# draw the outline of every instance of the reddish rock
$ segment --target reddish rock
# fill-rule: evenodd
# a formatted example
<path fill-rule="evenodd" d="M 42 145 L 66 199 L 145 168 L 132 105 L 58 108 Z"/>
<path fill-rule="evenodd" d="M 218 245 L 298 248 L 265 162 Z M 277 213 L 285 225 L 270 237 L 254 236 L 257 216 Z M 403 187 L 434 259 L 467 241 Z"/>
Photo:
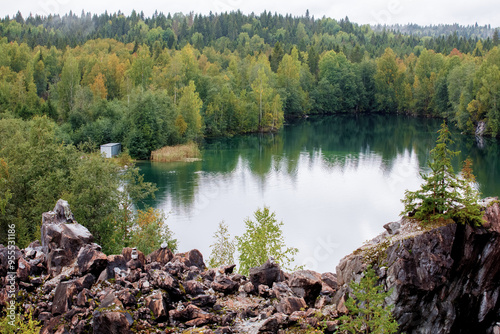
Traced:
<path fill-rule="evenodd" d="M 70 280 L 75 284 L 76 290 L 78 292 L 84 289 L 90 289 L 95 282 L 95 277 L 91 274 L 86 274 L 86 275 L 77 279 Z"/>
<path fill-rule="evenodd" d="M 84 307 L 88 305 L 87 299 L 89 298 L 90 292 L 88 289 L 84 288 L 83 290 L 79 292 L 76 299 L 76 303 L 75 303 L 77 306 Z"/>
<path fill-rule="evenodd" d="M 187 326 L 199 326 L 213 322 L 214 318 L 212 315 L 202 310 L 198 307 L 192 304 L 188 304 L 184 309 L 180 310 L 171 310 L 169 313 L 170 317 L 175 321 L 185 322 Z"/>
<path fill-rule="evenodd" d="M 18 261 L 17 272 L 17 276 L 20 281 L 25 282 L 29 282 L 31 278 L 29 278 L 31 270 L 31 266 L 25 259 L 21 257 Z"/>
<path fill-rule="evenodd" d="M 67 202 L 63 200 L 59 200 L 56 205 L 53 211 L 46 212 L 42 214 L 42 222 L 41 235 L 42 247 L 45 253 L 48 253 L 47 262 L 47 268 L 50 275 L 55 276 L 60 273 L 65 266 L 72 265 L 76 259 L 81 247 L 92 243 L 93 238 L 88 229 L 76 222 Z"/>
<path fill-rule="evenodd" d="M 321 278 L 322 282 L 334 290 L 337 290 L 338 286 L 337 282 L 337 278 L 336 274 L 330 272 L 326 272 L 321 274 Z"/>
<path fill-rule="evenodd" d="M 269 333 L 277 333 L 279 328 L 279 323 L 276 317 L 273 316 L 265 320 L 262 324 L 258 329 L 258 332 Z"/>
<path fill-rule="evenodd" d="M 203 294 L 204 287 L 200 282 L 193 280 L 188 280 L 183 283 L 184 288 L 186 292 L 186 293 L 194 297 L 195 296 L 202 294 Z"/>
<path fill-rule="evenodd" d="M 298 297 L 302 297 L 306 302 L 309 306 L 313 306 L 322 289 L 322 285 L 321 276 L 319 273 L 309 270 L 301 270 L 293 273 L 289 280 L 288 284 L 291 289 Z"/>
<path fill-rule="evenodd" d="M 95 311 L 93 314 L 93 333 L 118 334 L 127 334 L 132 333 L 130 327 L 133 323 L 133 319 L 129 314 L 125 312 L 111 311 Z"/>
<path fill-rule="evenodd" d="M 63 318 L 59 315 L 60 316 L 53 317 L 45 323 L 41 330 L 40 329 L 40 334 L 52 334 L 61 329 L 65 330 L 64 326 L 65 325 L 60 323 L 63 322 Z"/>
<path fill-rule="evenodd" d="M 484 227 L 489 229 L 498 233 L 500 233 L 500 206 L 498 201 L 496 202 L 492 202 L 492 204 L 487 205 L 487 206 L 484 213 L 483 218 L 485 220 Z"/>
<path fill-rule="evenodd" d="M 163 265 L 167 264 L 169 262 L 173 259 L 174 256 L 170 249 L 166 248 L 161 248 L 156 250 L 150 254 L 146 257 L 146 262 L 148 263 L 157 262 Z"/>
<path fill-rule="evenodd" d="M 232 281 L 232 280 L 225 276 L 217 276 L 211 286 L 213 290 L 224 293 L 225 294 L 230 294 L 234 293 L 238 290 L 239 286 L 240 285 L 236 282 Z"/>
<path fill-rule="evenodd" d="M 203 258 L 203 256 L 199 250 L 195 249 L 193 249 L 188 252 L 184 253 L 179 253 L 174 255 L 173 261 L 177 260 L 184 264 L 187 268 L 194 266 L 200 269 L 200 270 L 204 270 L 206 267 Z"/>
<path fill-rule="evenodd" d="M 100 282 L 110 279 L 115 278 L 117 274 L 123 276 L 127 275 L 128 271 L 127 265 L 127 261 L 123 255 L 119 254 L 120 255 L 111 255 L 107 256 L 107 267 L 100 274 L 98 280 Z"/>
<path fill-rule="evenodd" d="M 115 292 L 114 291 L 110 291 L 104 295 L 99 306 L 100 309 L 107 309 L 111 308 L 116 309 L 123 309 L 123 305 L 121 301 L 117 297 Z"/>
<path fill-rule="evenodd" d="M 160 319 L 160 320 L 165 318 L 169 315 L 168 314 L 167 304 L 161 291 L 156 291 L 156 292 L 149 296 L 145 298 L 145 306 L 150 309 L 153 314 L 155 318 Z"/>
<path fill-rule="evenodd" d="M 199 307 L 213 307 L 217 301 L 217 299 L 215 296 L 211 295 L 199 295 L 191 299 L 191 303 Z"/>
<path fill-rule="evenodd" d="M 124 306 L 129 307 L 135 306 L 137 303 L 137 301 L 135 297 L 131 292 L 129 289 L 125 289 L 120 291 L 117 293 L 117 298 L 122 302 Z"/>
<path fill-rule="evenodd" d="M 258 287 L 258 285 L 262 284 L 266 285 L 271 288 L 274 282 L 280 282 L 284 280 L 284 275 L 279 266 L 279 265 L 270 259 L 260 267 L 251 268 L 249 272 L 249 280 L 253 283 L 254 287 Z"/>
<path fill-rule="evenodd" d="M 138 267 L 130 269 L 143 268 L 146 263 L 146 258 L 144 254 L 140 251 L 135 248 L 125 247 L 127 248 L 123 248 L 122 253 L 123 256 L 128 266 L 128 263 L 134 264 Z"/>
<path fill-rule="evenodd" d="M 158 270 L 153 270 L 148 273 L 150 278 L 149 280 L 152 285 L 152 287 L 156 289 L 157 288 L 163 289 L 169 291 L 176 290 L 176 292 L 179 288 L 179 284 L 177 280 L 173 276 L 168 273 L 164 271 Z"/>
<path fill-rule="evenodd" d="M 293 292 L 287 284 L 283 282 L 277 282 L 275 283 L 274 283 L 272 288 L 273 292 L 274 295 L 279 299 L 285 298 L 286 297 L 290 297 L 295 296 Z"/>
<path fill-rule="evenodd" d="M 296 311 L 304 310 L 308 306 L 303 298 L 293 297 L 284 297 L 280 302 L 277 307 L 278 312 L 280 312 L 289 315 Z"/>
<path fill-rule="evenodd" d="M 52 308 L 52 315 L 58 315 L 66 313 L 71 307 L 72 303 L 72 298 L 76 291 L 76 287 L 74 282 L 69 281 L 67 282 L 63 282 L 58 285 L 55 291 Z"/>
<path fill-rule="evenodd" d="M 236 266 L 236 264 L 231 264 L 233 265 L 228 265 L 219 267 L 219 271 L 221 274 L 225 274 L 228 275 L 233 273 L 234 269 Z"/>
<path fill-rule="evenodd" d="M 77 261 L 78 268 L 81 275 L 84 275 L 88 273 L 91 273 L 97 276 L 106 268 L 107 264 L 107 257 L 101 250 L 100 246 L 93 244 L 83 245 L 78 254 Z"/>

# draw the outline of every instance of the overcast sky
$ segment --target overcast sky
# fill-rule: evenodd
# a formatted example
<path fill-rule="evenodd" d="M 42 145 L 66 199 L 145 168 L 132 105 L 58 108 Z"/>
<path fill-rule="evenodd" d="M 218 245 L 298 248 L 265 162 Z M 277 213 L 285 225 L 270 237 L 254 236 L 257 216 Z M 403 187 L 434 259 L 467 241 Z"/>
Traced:
<path fill-rule="evenodd" d="M 13 15 L 19 10 L 26 17 L 29 13 L 46 15 L 50 13 L 66 14 L 71 10 L 79 15 L 82 11 L 101 14 L 106 10 L 110 13 L 118 11 L 128 14 L 134 9 L 138 12 L 142 10 L 146 16 L 150 16 L 156 10 L 166 13 L 182 12 L 187 13 L 191 11 L 198 13 L 207 14 L 211 11 L 217 13 L 240 9 L 244 14 L 259 13 L 266 10 L 283 14 L 303 15 L 309 8 L 310 14 L 318 18 L 325 16 L 339 19 L 348 16 L 351 21 L 361 24 L 369 23 L 374 24 L 415 23 L 423 25 L 446 23 L 456 23 L 467 25 L 477 23 L 481 25 L 490 24 L 494 27 L 500 26 L 500 0 L 448 0 L 444 1 L 430 0 L 326 0 L 319 1 L 311 0 L 280 0 L 276 1 L 264 0 L 159 0 L 123 0 L 119 1 L 91 0 L 82 1 L 72 0 L 0 0 L 0 16 Z"/>

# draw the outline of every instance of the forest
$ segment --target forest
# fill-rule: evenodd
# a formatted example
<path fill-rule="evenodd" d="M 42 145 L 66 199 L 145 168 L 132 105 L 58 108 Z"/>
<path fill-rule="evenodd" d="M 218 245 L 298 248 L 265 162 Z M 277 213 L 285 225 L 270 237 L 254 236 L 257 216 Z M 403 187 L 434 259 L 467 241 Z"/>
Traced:
<path fill-rule="evenodd" d="M 66 143 L 98 145 L 107 142 L 122 142 L 133 158 L 148 159 L 151 151 L 166 145 L 200 140 L 205 136 L 217 136 L 279 129 L 286 118 L 311 114 L 383 112 L 448 118 L 465 132 L 473 132 L 478 121 L 486 121 L 488 134 L 495 136 L 499 133 L 500 58 L 498 30 L 490 27 L 457 27 L 454 33 L 422 37 L 391 30 L 374 31 L 370 26 L 351 23 L 348 18 L 338 21 L 328 18 L 316 19 L 308 15 L 296 17 L 268 13 L 244 15 L 240 12 L 207 15 L 157 14 L 149 17 L 133 12 L 129 17 L 120 13 L 95 15 L 89 14 L 23 18 L 20 12 L 13 18 L 6 17 L 0 23 L 0 117 L 29 119 L 37 115 L 46 115 L 58 124 L 58 138 Z M 475 32 L 489 32 L 491 38 L 478 38 Z"/>
<path fill-rule="evenodd" d="M 0 191 L 1 230 L 10 222 L 36 221 L 62 194 L 82 205 L 80 216 L 97 225 L 91 232 L 108 240 L 106 225 L 129 213 L 115 209 L 121 199 L 117 188 L 128 178 L 127 184 L 137 186 L 136 197 L 142 198 L 153 190 L 132 168 L 126 176 L 120 174 L 120 168 L 100 160 L 93 152 L 103 143 L 120 142 L 133 159 L 149 159 L 151 151 L 165 146 L 192 141 L 199 142 L 208 137 L 279 130 L 288 119 L 317 114 L 354 113 L 401 113 L 418 116 L 447 118 L 463 132 L 474 133 L 478 122 L 485 121 L 487 134 L 496 137 L 500 132 L 500 57 L 498 30 L 490 27 L 374 27 L 323 17 L 281 15 L 268 12 L 247 15 L 237 12 L 207 15 L 155 13 L 151 18 L 135 12 L 127 16 L 122 13 L 94 15 L 90 13 L 24 17 L 20 14 L 0 20 Z M 91 189 L 103 188 L 97 180 L 107 174 L 107 192 L 92 193 Z M 37 233 L 36 223 L 28 223 L 25 242 Z M 110 217 L 105 225 L 101 217 Z"/>

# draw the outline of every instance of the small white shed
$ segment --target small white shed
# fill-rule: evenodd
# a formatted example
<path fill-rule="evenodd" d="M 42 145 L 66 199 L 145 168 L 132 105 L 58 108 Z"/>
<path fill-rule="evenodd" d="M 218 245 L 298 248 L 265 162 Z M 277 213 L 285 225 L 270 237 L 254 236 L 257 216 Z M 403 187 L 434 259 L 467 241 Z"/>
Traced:
<path fill-rule="evenodd" d="M 119 143 L 109 143 L 107 144 L 101 145 L 100 148 L 101 154 L 105 153 L 104 154 L 107 159 L 108 158 L 114 157 L 120 154 L 121 150 L 121 144 Z"/>

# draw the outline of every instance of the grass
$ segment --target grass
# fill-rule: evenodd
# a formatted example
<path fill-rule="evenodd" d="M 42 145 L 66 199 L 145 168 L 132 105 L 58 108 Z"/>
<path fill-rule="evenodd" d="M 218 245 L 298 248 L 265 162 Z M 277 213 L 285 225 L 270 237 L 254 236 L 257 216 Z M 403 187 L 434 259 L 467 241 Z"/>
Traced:
<path fill-rule="evenodd" d="M 196 143 L 192 142 L 188 142 L 190 143 L 173 146 L 166 146 L 159 149 L 151 152 L 151 161 L 160 162 L 191 161 L 197 161 L 201 159 L 201 153 Z"/>

